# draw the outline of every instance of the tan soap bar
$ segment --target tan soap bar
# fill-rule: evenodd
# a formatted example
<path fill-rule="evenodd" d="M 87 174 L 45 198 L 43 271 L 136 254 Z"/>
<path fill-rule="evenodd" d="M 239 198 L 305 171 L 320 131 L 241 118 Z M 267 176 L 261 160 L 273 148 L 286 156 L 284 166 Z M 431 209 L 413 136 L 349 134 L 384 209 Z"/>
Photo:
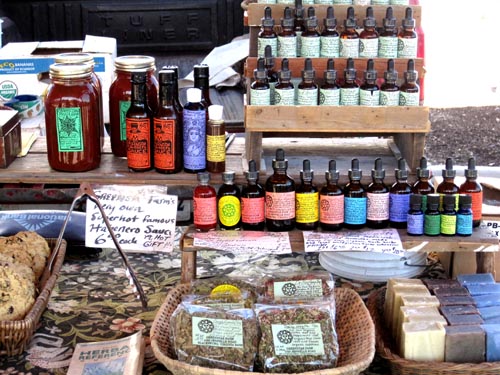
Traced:
<path fill-rule="evenodd" d="M 397 285 L 393 287 L 393 297 L 391 319 L 391 331 L 394 338 L 397 334 L 397 327 L 399 314 L 399 310 L 402 304 L 401 298 L 404 296 L 430 296 L 430 293 L 426 286 L 422 284 L 423 285 Z"/>
<path fill-rule="evenodd" d="M 446 331 L 442 324 L 434 322 L 407 322 L 402 325 L 401 346 L 401 355 L 404 359 L 419 361 L 444 361 Z"/>
<path fill-rule="evenodd" d="M 423 285 L 423 282 L 419 279 L 397 278 L 392 278 L 387 281 L 387 286 L 385 295 L 384 312 L 384 317 L 386 322 L 390 322 L 392 310 L 392 306 L 393 296 L 394 291 L 393 290 L 395 286 L 404 285 Z"/>
<path fill-rule="evenodd" d="M 433 306 L 426 306 L 422 307 L 418 306 L 401 306 L 397 325 L 396 341 L 399 345 L 400 341 L 401 329 L 403 323 L 410 322 L 415 322 L 424 321 L 433 322 L 433 321 L 442 323 L 443 325 L 447 325 L 447 321 L 440 313 L 437 307 Z"/>
<path fill-rule="evenodd" d="M 403 306 L 418 306 L 423 307 L 427 306 L 434 307 L 439 307 L 440 305 L 439 299 L 435 296 L 413 296 L 409 295 L 411 296 L 403 296 L 401 297 L 401 301 Z"/>

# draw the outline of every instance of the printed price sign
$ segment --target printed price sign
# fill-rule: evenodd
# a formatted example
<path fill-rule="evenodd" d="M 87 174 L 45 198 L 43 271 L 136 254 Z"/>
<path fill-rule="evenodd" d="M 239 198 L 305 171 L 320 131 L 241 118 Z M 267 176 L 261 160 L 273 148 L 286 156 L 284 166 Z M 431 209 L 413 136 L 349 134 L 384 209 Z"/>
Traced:
<path fill-rule="evenodd" d="M 94 190 L 110 222 L 116 237 L 123 250 L 149 252 L 161 251 L 166 252 L 172 252 L 174 243 L 177 206 L 177 196 L 167 194 L 166 187 L 154 186 L 123 186 L 105 185 Z M 88 199 L 86 219 L 86 247 L 107 247 L 114 248 L 115 246 L 100 212 L 97 206 Z"/>

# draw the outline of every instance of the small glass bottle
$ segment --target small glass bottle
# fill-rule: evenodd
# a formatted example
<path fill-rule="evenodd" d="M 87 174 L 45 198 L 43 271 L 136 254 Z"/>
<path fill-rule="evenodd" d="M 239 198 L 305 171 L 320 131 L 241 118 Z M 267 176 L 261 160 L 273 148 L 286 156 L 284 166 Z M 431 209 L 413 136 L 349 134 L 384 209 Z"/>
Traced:
<path fill-rule="evenodd" d="M 297 105 L 307 105 L 311 106 L 318 105 L 318 86 L 315 82 L 315 71 L 312 66 L 312 61 L 310 58 L 306 58 L 304 62 L 304 70 L 302 70 L 302 81 L 299 83 L 297 93 Z"/>
<path fill-rule="evenodd" d="M 424 212 L 427 210 L 427 195 L 435 193 L 435 189 L 433 185 L 430 180 L 431 175 L 430 171 L 427 167 L 427 160 L 424 156 L 420 159 L 420 163 L 416 170 L 417 180 L 412 187 L 412 193 L 422 195 L 422 205 Z"/>
<path fill-rule="evenodd" d="M 367 209 L 367 204 L 366 189 L 361 185 L 362 172 L 359 168 L 359 159 L 352 159 L 351 164 L 351 168 L 348 172 L 349 181 L 344 188 L 344 227 L 348 229 L 361 229 L 366 225 Z"/>
<path fill-rule="evenodd" d="M 391 186 L 389 200 L 390 198 L 389 207 L 389 222 L 391 227 L 396 228 L 407 228 L 407 214 L 409 209 L 410 195 L 413 193 L 410 185 L 407 181 L 408 175 L 408 171 L 406 168 L 406 161 L 402 158 L 398 158 L 398 167 L 395 171 L 396 182 Z"/>
<path fill-rule="evenodd" d="M 376 30 L 376 20 L 374 16 L 373 8 L 370 6 L 366 8 L 366 17 L 363 21 L 364 30 L 360 33 L 359 58 L 376 58 L 378 55 L 379 34 Z"/>
<path fill-rule="evenodd" d="M 275 105 L 287 106 L 291 106 L 295 104 L 295 91 L 293 83 L 291 81 L 291 72 L 289 69 L 289 62 L 288 58 L 282 58 L 281 69 L 278 74 L 278 83 L 275 88 Z"/>
<path fill-rule="evenodd" d="M 348 7 L 346 20 L 345 18 L 344 23 L 344 29 L 340 35 L 340 49 L 339 53 L 340 57 L 349 58 L 359 58 L 359 50 L 360 42 L 359 35 L 356 29 L 357 25 L 354 11 L 354 7 Z"/>
<path fill-rule="evenodd" d="M 245 230 L 252 230 L 261 231 L 265 229 L 265 190 L 259 183 L 259 173 L 257 170 L 255 160 L 250 160 L 249 165 L 249 169 L 244 173 L 248 184 L 242 188 L 241 195 L 242 228 Z"/>
<path fill-rule="evenodd" d="M 337 30 L 337 20 L 334 14 L 334 9 L 331 5 L 327 10 L 326 18 L 324 20 L 324 27 L 320 37 L 320 57 L 337 58 L 340 56 L 340 35 Z"/>
<path fill-rule="evenodd" d="M 169 65 L 162 67 L 162 70 L 170 70 L 174 71 L 174 90 L 173 94 L 174 106 L 178 114 L 179 114 L 181 123 L 182 123 L 182 117 L 183 107 L 180 101 L 179 96 L 178 80 L 179 78 L 179 67 L 176 65 Z"/>
<path fill-rule="evenodd" d="M 154 161 L 154 139 L 152 123 L 153 114 L 147 102 L 146 89 L 146 73 L 142 72 L 134 72 L 131 76 L 131 82 L 132 86 L 131 93 L 131 103 L 126 115 L 127 149 L 127 162 L 129 170 L 135 172 L 142 172 L 152 170 Z"/>
<path fill-rule="evenodd" d="M 360 88 L 359 94 L 360 98 L 360 105 L 367 106 L 380 106 L 380 90 L 376 82 L 377 80 L 377 72 L 374 68 L 374 59 L 368 59 L 367 63 L 367 67 L 364 73 L 364 81 Z"/>
<path fill-rule="evenodd" d="M 384 82 L 379 89 L 381 90 L 380 97 L 380 104 L 386 106 L 399 106 L 399 99 L 400 89 L 397 84 L 398 74 L 394 67 L 394 59 L 389 59 L 387 63 L 387 69 L 384 73 Z"/>
<path fill-rule="evenodd" d="M 181 172 L 183 168 L 183 156 L 182 145 L 183 141 L 182 124 L 179 120 L 179 114 L 176 109 L 174 100 L 175 72 L 172 70 L 161 70 L 159 73 L 160 90 L 159 95 L 159 104 L 158 109 L 153 118 L 154 140 L 154 166 L 157 172 L 169 174 Z"/>
<path fill-rule="evenodd" d="M 276 157 L 272 163 L 274 172 L 267 180 L 265 185 L 266 197 L 266 208 L 265 212 L 266 218 L 266 228 L 270 231 L 289 231 L 294 229 L 295 225 L 295 182 L 287 173 L 288 165 L 288 161 L 285 157 L 285 153 L 283 149 L 276 149 Z"/>
<path fill-rule="evenodd" d="M 459 209 L 457 212 L 457 219 L 456 234 L 460 236 L 471 236 L 473 231 L 473 220 L 472 201 L 472 197 L 467 194 L 459 194 Z"/>
<path fill-rule="evenodd" d="M 471 196 L 472 201 L 473 223 L 473 227 L 478 227 L 482 219 L 483 190 L 481 185 L 477 181 L 478 172 L 476 168 L 476 163 L 475 158 L 468 158 L 468 166 L 466 170 L 465 168 L 464 174 L 466 181 L 460 185 L 459 189 L 459 193 L 463 194 L 467 194 Z"/>
<path fill-rule="evenodd" d="M 201 90 L 196 88 L 189 88 L 186 93 L 187 97 L 187 102 L 184 107 L 183 114 L 183 153 L 184 171 L 190 173 L 196 173 L 205 171 L 206 167 L 206 118 L 207 112 L 204 106 L 201 102 Z"/>
<path fill-rule="evenodd" d="M 424 234 L 428 236 L 436 236 L 440 235 L 441 231 L 441 218 L 439 209 L 440 199 L 439 194 L 427 194 L 427 209 L 425 210 L 424 221 Z"/>
<path fill-rule="evenodd" d="M 456 235 L 457 214 L 455 208 L 455 197 L 451 195 L 445 195 L 443 198 L 443 208 L 441 211 L 441 229 L 440 234 L 446 236 L 452 236 Z"/>
<path fill-rule="evenodd" d="M 281 20 L 281 32 L 277 36 L 278 40 L 277 49 L 277 56 L 286 58 L 291 57 L 297 57 L 297 37 L 296 33 L 294 29 L 294 19 L 291 7 L 286 7 L 284 11 L 284 16 Z"/>
<path fill-rule="evenodd" d="M 383 18 L 383 30 L 379 34 L 379 41 L 378 58 L 398 58 L 398 36 L 396 24 L 396 19 L 393 15 L 393 8 L 389 6 L 386 10 L 385 18 Z"/>
<path fill-rule="evenodd" d="M 354 67 L 354 61 L 352 58 L 348 58 L 345 70 L 344 71 L 344 82 L 341 86 L 340 91 L 340 105 L 345 106 L 355 106 L 359 105 L 360 101 L 360 89 L 359 85 L 356 81 L 356 70 Z"/>
<path fill-rule="evenodd" d="M 274 30 L 275 23 L 272 15 L 272 11 L 271 7 L 266 7 L 264 11 L 264 16 L 261 20 L 261 30 L 258 35 L 257 42 L 257 49 L 258 57 L 265 57 L 265 46 L 270 44 L 272 51 L 272 55 L 277 57 L 277 35 Z"/>
<path fill-rule="evenodd" d="M 207 110 L 212 103 L 210 97 L 209 70 L 209 66 L 206 64 L 198 64 L 193 66 L 194 83 L 194 87 L 201 90 L 201 103 Z"/>
<path fill-rule="evenodd" d="M 371 170 L 372 181 L 367 188 L 367 226 L 370 228 L 377 229 L 386 228 L 389 224 L 389 188 L 384 184 L 385 172 L 383 167 L 381 158 L 376 158 L 374 164 L 374 169 Z"/>
<path fill-rule="evenodd" d="M 304 9 L 302 5 L 302 0 L 295 0 L 294 23 L 294 30 L 297 37 L 297 57 L 300 57 L 301 47 L 301 36 L 304 31 L 305 31 L 304 20 Z"/>
<path fill-rule="evenodd" d="M 265 68 L 265 63 L 264 58 L 259 58 L 257 62 L 257 68 L 253 71 L 254 80 L 251 84 L 250 89 L 250 105 L 271 105 L 271 93 L 267 72 Z"/>
<path fill-rule="evenodd" d="M 313 230 L 317 228 L 319 224 L 319 192 L 313 182 L 314 177 L 314 173 L 311 169 L 310 162 L 307 158 L 303 162 L 303 168 L 300 173 L 301 184 L 297 187 L 295 197 L 296 195 L 296 228 L 302 230 Z"/>
<path fill-rule="evenodd" d="M 344 196 L 342 188 L 338 184 L 339 176 L 339 172 L 336 167 L 336 160 L 330 160 L 328 169 L 325 173 L 326 184 L 322 188 L 320 191 L 320 200 L 319 204 L 320 214 L 320 225 L 323 231 L 336 231 L 341 229 L 344 221 Z"/>
<path fill-rule="evenodd" d="M 419 236 L 424 234 L 424 212 L 422 209 L 422 196 L 419 194 L 412 194 L 410 197 L 410 206 L 409 210 L 407 214 L 407 234 L 413 236 Z"/>
<path fill-rule="evenodd" d="M 223 106 L 219 105 L 212 105 L 208 107 L 209 117 L 206 130 L 207 134 L 206 146 L 207 158 L 206 168 L 208 172 L 215 173 L 221 173 L 225 171 L 226 163 L 225 131 L 225 124 L 223 118 Z"/>
<path fill-rule="evenodd" d="M 315 7 L 309 7 L 307 13 L 307 17 L 305 20 L 305 30 L 301 36 L 301 57 L 312 58 L 316 58 L 320 57 L 320 34 L 317 29 L 318 27 L 318 20 L 315 14 Z"/>
<path fill-rule="evenodd" d="M 214 187 L 209 185 L 210 175 L 208 172 L 201 172 L 196 175 L 199 183 L 195 188 L 193 192 L 193 218 L 195 230 L 204 232 L 216 229 L 217 223 L 217 195 Z"/>
<path fill-rule="evenodd" d="M 437 186 L 436 191 L 441 196 L 440 205 L 440 210 L 444 209 L 443 208 L 443 197 L 446 195 L 452 195 L 455 200 L 455 210 L 459 209 L 458 208 L 458 200 L 459 188 L 454 182 L 455 177 L 457 172 L 453 169 L 453 158 L 446 158 L 445 168 L 442 172 L 443 181 Z"/>
<path fill-rule="evenodd" d="M 405 11 L 405 17 L 402 21 L 402 26 L 401 30 L 398 35 L 398 58 L 417 58 L 418 42 L 418 36 L 415 30 L 416 23 L 413 17 L 413 10 L 411 7 L 407 7 Z"/>
<path fill-rule="evenodd" d="M 324 73 L 324 81 L 320 88 L 319 97 L 319 105 L 338 106 L 340 105 L 340 87 L 337 83 L 337 72 L 334 66 L 334 60 L 331 58 L 327 60 L 327 67 Z"/>
<path fill-rule="evenodd" d="M 274 56 L 272 54 L 271 48 L 268 44 L 265 49 L 264 67 L 265 67 L 267 74 L 268 82 L 270 89 L 270 104 L 273 105 L 275 104 L 275 87 L 278 81 L 278 73 L 274 70 L 275 60 Z"/>
<path fill-rule="evenodd" d="M 420 88 L 417 82 L 418 77 L 418 73 L 415 69 L 414 60 L 410 59 L 407 64 L 407 70 L 404 74 L 404 78 L 405 82 L 400 86 L 399 103 L 400 106 L 419 106 L 420 102 Z"/>
<path fill-rule="evenodd" d="M 222 230 L 239 230 L 241 225 L 241 204 L 240 200 L 241 196 L 240 189 L 234 184 L 235 172 L 231 171 L 226 171 L 222 173 L 222 179 L 223 183 L 219 188 L 217 195 L 217 212 L 219 228 Z"/>

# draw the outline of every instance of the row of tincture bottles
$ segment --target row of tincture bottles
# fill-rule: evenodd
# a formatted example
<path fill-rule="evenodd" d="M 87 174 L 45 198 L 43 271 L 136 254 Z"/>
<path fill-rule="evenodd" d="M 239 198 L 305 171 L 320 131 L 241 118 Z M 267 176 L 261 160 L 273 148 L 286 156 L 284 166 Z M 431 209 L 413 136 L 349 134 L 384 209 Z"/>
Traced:
<path fill-rule="evenodd" d="M 342 228 L 353 229 L 369 228 L 380 229 L 390 226 L 396 228 L 406 228 L 410 235 L 471 235 L 473 226 L 479 226 L 482 213 L 482 188 L 476 181 L 477 175 L 474 159 L 470 159 L 465 174 L 466 180 L 459 188 L 454 182 L 455 173 L 451 159 L 447 159 L 442 181 L 435 189 L 431 182 L 426 159 L 422 158 L 417 174 L 418 179 L 412 186 L 408 182 L 408 173 L 404 159 L 398 159 L 398 167 L 395 172 L 396 182 L 388 187 L 384 182 L 385 174 L 380 157 L 376 159 L 372 171 L 372 182 L 366 187 L 361 184 L 362 173 L 358 159 L 353 159 L 351 168 L 348 172 L 349 181 L 343 188 L 338 184 L 339 176 L 335 160 L 331 160 L 325 175 L 326 183 L 320 190 L 316 187 L 309 160 L 303 160 L 303 169 L 300 173 L 301 182 L 297 187 L 294 181 L 287 173 L 288 164 L 283 150 L 278 148 L 273 164 L 274 173 L 267 180 L 263 188 L 259 183 L 254 161 L 249 162 L 249 170 L 246 174 L 248 183 L 241 191 L 234 183 L 234 172 L 223 172 L 223 184 L 217 193 L 209 184 L 209 173 L 198 174 L 200 185 L 194 189 L 194 224 L 197 230 L 205 231 L 216 229 L 218 223 L 220 229 L 236 230 L 242 228 L 248 230 L 288 231 L 294 229 L 313 230 L 319 227 L 327 231 L 334 231 Z"/>
<path fill-rule="evenodd" d="M 374 68 L 374 63 L 373 59 L 368 59 L 363 81 L 359 84 L 356 77 L 357 71 L 354 67 L 354 59 L 348 58 L 342 81 L 337 78 L 337 72 L 334 68 L 334 59 L 328 59 L 326 69 L 324 70 L 323 83 L 317 83 L 315 71 L 312 67 L 312 59 L 306 58 L 302 72 L 302 80 L 295 86 L 291 79 L 292 73 L 289 69 L 289 62 L 287 58 L 282 59 L 281 69 L 277 72 L 273 71 L 274 59 L 270 58 L 260 58 L 254 71 L 254 80 L 250 87 L 250 105 L 293 105 L 364 106 L 420 106 L 420 88 L 417 82 L 418 76 L 413 59 L 408 60 L 407 69 L 404 73 L 404 83 L 398 86 L 398 73 L 395 69 L 393 59 L 388 60 L 383 82 L 379 85 L 378 73 Z"/>
<path fill-rule="evenodd" d="M 266 6 L 261 23 L 261 30 L 258 35 L 257 44 L 258 57 L 264 57 L 265 46 L 270 45 L 273 56 L 282 57 L 308 57 L 312 58 L 325 57 L 336 58 L 340 57 L 349 58 L 410 58 L 423 57 L 418 55 L 418 35 L 415 30 L 416 24 L 411 7 L 406 8 L 405 17 L 401 22 L 401 28 L 397 28 L 397 21 L 393 14 L 393 7 L 387 8 L 382 27 L 378 28 L 372 7 L 367 7 L 362 29 L 359 31 L 353 7 L 348 8 L 343 30 L 339 33 L 333 7 L 328 7 L 321 29 L 315 13 L 315 8 L 310 6 L 307 10 L 307 16 L 301 25 L 297 26 L 297 20 L 291 8 L 286 7 L 281 22 L 281 30 L 276 32 L 271 8 Z"/>
<path fill-rule="evenodd" d="M 418 0 L 298 0 L 257 0 L 257 3 L 270 4 L 282 4 L 293 5 L 299 3 L 302 5 L 311 5 L 315 4 L 332 5 L 358 5 L 362 6 L 371 5 L 416 5 L 420 4 Z"/>

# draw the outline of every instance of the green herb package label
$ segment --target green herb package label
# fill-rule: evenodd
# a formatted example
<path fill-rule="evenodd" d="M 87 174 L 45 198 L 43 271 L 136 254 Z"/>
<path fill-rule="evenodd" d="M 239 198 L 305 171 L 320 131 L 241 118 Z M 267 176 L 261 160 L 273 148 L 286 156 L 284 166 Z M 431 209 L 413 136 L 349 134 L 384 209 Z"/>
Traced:
<path fill-rule="evenodd" d="M 243 322 L 240 320 L 218 319 L 203 317 L 198 317 L 192 316 L 192 340 L 193 345 L 206 346 L 237 348 L 243 349 Z"/>
<path fill-rule="evenodd" d="M 275 298 L 306 298 L 323 297 L 322 279 L 311 279 L 309 280 L 294 280 L 286 281 L 274 282 L 273 286 Z"/>
<path fill-rule="evenodd" d="M 318 323 L 310 323 L 306 324 L 272 324 L 272 330 L 274 347 L 275 351 L 275 355 L 290 356 L 304 356 L 306 355 L 321 356 L 325 355 L 323 340 L 323 335 L 321 329 L 321 325 Z"/>

